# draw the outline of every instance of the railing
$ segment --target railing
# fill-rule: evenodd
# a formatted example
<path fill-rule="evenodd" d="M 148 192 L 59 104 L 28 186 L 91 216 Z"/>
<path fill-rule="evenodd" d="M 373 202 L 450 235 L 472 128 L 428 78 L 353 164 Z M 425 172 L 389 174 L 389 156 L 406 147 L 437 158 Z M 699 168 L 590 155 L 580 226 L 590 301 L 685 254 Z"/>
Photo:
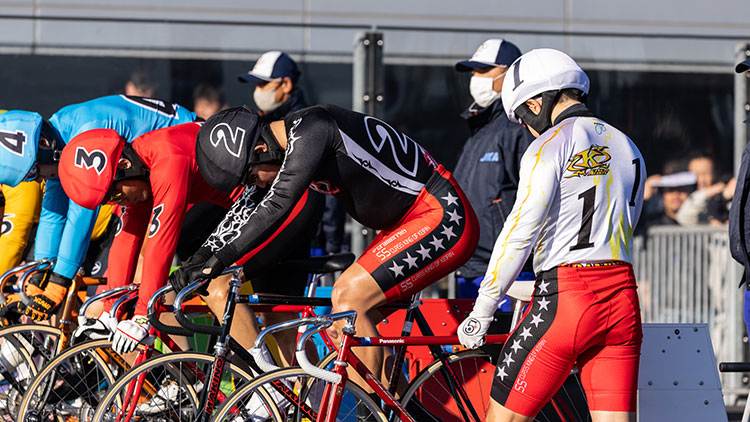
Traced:
<path fill-rule="evenodd" d="M 742 318 L 743 292 L 737 287 L 743 269 L 730 257 L 727 227 L 711 227 L 705 226 L 689 227 L 663 226 L 650 228 L 646 235 L 635 237 L 633 246 L 634 270 L 638 283 L 643 323 L 708 323 L 717 361 L 745 361 L 743 354 L 745 330 Z M 746 394 L 748 389 L 742 389 L 741 374 L 721 374 L 727 404 L 732 404 L 738 393 Z"/>

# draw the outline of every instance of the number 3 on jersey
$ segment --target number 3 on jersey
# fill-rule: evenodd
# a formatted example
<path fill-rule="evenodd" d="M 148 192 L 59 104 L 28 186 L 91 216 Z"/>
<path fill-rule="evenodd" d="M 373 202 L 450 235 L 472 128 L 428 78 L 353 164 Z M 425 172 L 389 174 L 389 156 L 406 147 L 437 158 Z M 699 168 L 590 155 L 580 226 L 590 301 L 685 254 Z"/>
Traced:
<path fill-rule="evenodd" d="M 152 218 L 149 229 L 149 233 L 148 237 L 150 238 L 157 234 L 161 225 L 161 220 L 160 222 L 159 217 L 162 213 L 164 209 L 164 204 L 161 204 L 153 208 L 152 214 Z"/>
<path fill-rule="evenodd" d="M 582 220 L 581 227 L 578 234 L 578 242 L 574 245 L 570 247 L 570 251 L 578 250 L 593 247 L 594 243 L 590 242 L 590 238 L 593 220 L 593 215 L 595 202 L 596 186 L 593 186 L 579 195 L 578 199 L 583 201 Z M 629 203 L 629 206 L 636 206 L 635 200 L 640 183 L 641 172 L 640 165 L 640 158 L 636 158 L 632 162 L 635 168 L 635 174 L 633 186 Z"/>

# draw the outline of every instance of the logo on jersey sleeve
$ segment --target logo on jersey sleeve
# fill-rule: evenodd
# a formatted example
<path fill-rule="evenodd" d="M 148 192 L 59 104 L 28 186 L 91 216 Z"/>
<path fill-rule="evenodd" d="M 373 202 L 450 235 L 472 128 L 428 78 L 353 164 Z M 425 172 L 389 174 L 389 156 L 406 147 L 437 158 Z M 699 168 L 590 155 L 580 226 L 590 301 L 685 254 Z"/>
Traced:
<path fill-rule="evenodd" d="M 27 141 L 27 136 L 25 132 L 16 130 L 15 132 L 9 131 L 4 131 L 0 130 L 0 145 L 1 145 L 12 153 L 17 155 L 23 157 L 24 150 L 24 146 Z"/>
<path fill-rule="evenodd" d="M 153 208 L 152 214 L 152 218 L 151 223 L 149 229 L 149 233 L 148 237 L 150 238 L 156 235 L 160 229 L 161 223 L 159 219 L 160 216 L 163 212 L 164 208 L 164 204 L 161 204 Z"/>
<path fill-rule="evenodd" d="M 82 168 L 87 170 L 93 167 L 99 176 L 107 166 L 107 159 L 106 154 L 102 151 L 97 149 L 90 152 L 83 147 L 77 147 L 76 150 L 74 163 L 76 167 Z"/>
<path fill-rule="evenodd" d="M 0 227 L 0 235 L 5 235 L 9 234 L 13 231 L 14 227 L 14 225 L 11 219 L 11 218 L 15 217 L 15 214 L 4 214 L 2 224 Z"/>
<path fill-rule="evenodd" d="M 337 187 L 332 185 L 330 181 L 326 180 L 320 180 L 318 181 L 314 181 L 310 183 L 309 188 L 319 193 L 323 194 L 334 195 L 340 193 L 340 189 Z"/>
<path fill-rule="evenodd" d="M 589 176 L 605 175 L 609 173 L 609 163 L 611 156 L 608 152 L 608 147 L 604 146 L 592 145 L 586 150 L 577 153 L 568 160 L 568 165 L 566 171 L 571 173 L 565 176 L 567 178 Z"/>
<path fill-rule="evenodd" d="M 234 130 L 226 123 L 219 123 L 212 130 L 209 137 L 211 144 L 215 147 L 222 143 L 227 151 L 233 156 L 239 159 L 246 131 L 242 128 L 238 127 Z"/>
<path fill-rule="evenodd" d="M 177 105 L 160 100 L 159 99 L 143 97 L 122 95 L 122 98 L 134 104 L 153 112 L 155 112 L 166 117 L 174 117 L 176 114 Z"/>

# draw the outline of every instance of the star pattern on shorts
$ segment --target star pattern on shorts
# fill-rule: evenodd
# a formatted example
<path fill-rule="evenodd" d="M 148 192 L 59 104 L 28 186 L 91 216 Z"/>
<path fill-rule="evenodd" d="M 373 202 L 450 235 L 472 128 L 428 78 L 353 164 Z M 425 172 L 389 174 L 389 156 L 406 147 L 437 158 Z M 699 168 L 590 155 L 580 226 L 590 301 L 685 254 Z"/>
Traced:
<path fill-rule="evenodd" d="M 445 237 L 446 235 L 446 240 L 450 240 L 452 236 L 453 237 L 458 236 L 453 232 L 453 228 L 452 226 L 448 226 L 442 225 L 443 229 L 441 232 Z"/>
<path fill-rule="evenodd" d="M 447 213 L 450 217 L 450 222 L 454 222 L 459 223 L 460 221 L 463 217 L 462 216 L 458 214 L 457 210 L 452 210 Z"/>
<path fill-rule="evenodd" d="M 548 305 L 552 302 L 543 297 L 542 298 L 539 302 L 538 301 L 540 310 L 549 310 L 548 307 Z"/>
<path fill-rule="evenodd" d="M 546 281 L 541 281 L 543 282 L 539 283 L 539 289 L 541 293 L 549 293 L 547 289 L 550 283 Z"/>
<path fill-rule="evenodd" d="M 521 341 L 517 339 L 516 338 L 513 342 L 513 344 L 510 348 L 514 353 L 518 351 L 518 349 L 522 349 L 521 344 L 520 346 Z"/>
<path fill-rule="evenodd" d="M 459 199 L 458 197 L 454 197 L 449 191 L 447 195 L 448 196 L 441 197 L 441 199 L 445 200 L 448 206 L 449 205 L 457 205 L 457 200 Z"/>
<path fill-rule="evenodd" d="M 437 237 L 433 235 L 433 240 L 429 242 L 435 249 L 437 251 L 441 249 L 445 249 L 445 248 L 442 243 L 443 243 L 443 240 L 438 238 Z"/>
<path fill-rule="evenodd" d="M 421 259 L 427 259 L 431 258 L 430 254 L 430 250 L 429 248 L 425 248 L 424 245 L 420 244 L 420 249 L 416 251 L 420 256 L 421 254 Z"/>
<path fill-rule="evenodd" d="M 538 315 L 533 315 L 532 320 L 530 323 L 530 324 L 535 326 L 537 329 L 539 324 L 544 322 L 545 321 L 541 318 L 541 314 L 536 314 Z"/>
<path fill-rule="evenodd" d="M 394 261 L 392 267 L 389 267 L 389 270 L 393 271 L 395 277 L 403 276 L 403 270 L 404 266 L 402 265 L 398 265 L 396 261 Z"/>
<path fill-rule="evenodd" d="M 506 356 L 505 357 L 502 362 L 508 366 L 510 366 L 511 363 L 516 362 L 512 359 L 511 354 L 512 353 L 508 353 L 504 355 Z"/>
<path fill-rule="evenodd" d="M 531 332 L 529 331 L 531 330 L 530 327 L 524 327 L 522 331 L 519 335 L 521 337 L 523 337 L 523 341 L 524 340 L 528 339 L 526 338 L 532 336 Z"/>
<path fill-rule="evenodd" d="M 404 259 L 404 261 L 407 265 L 408 263 L 408 268 L 417 267 L 417 262 L 418 258 L 416 257 L 411 256 L 407 251 L 407 255 Z"/>
<path fill-rule="evenodd" d="M 497 376 L 500 377 L 501 380 L 505 380 L 504 379 L 507 375 L 504 368 L 499 366 L 498 367 Z"/>

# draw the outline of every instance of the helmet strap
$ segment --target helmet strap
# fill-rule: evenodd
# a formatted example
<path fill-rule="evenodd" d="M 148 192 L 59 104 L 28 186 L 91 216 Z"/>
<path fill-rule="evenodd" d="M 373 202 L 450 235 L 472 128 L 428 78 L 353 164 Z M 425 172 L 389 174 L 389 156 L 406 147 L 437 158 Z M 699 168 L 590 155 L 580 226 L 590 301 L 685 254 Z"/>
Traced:
<path fill-rule="evenodd" d="M 533 113 L 525 102 L 520 105 L 514 112 L 524 123 L 532 128 L 540 135 L 553 126 L 551 117 L 552 111 L 559 99 L 561 92 L 560 90 L 542 92 L 542 103 L 540 112 L 537 114 Z"/>
<path fill-rule="evenodd" d="M 125 143 L 121 156 L 123 158 L 129 160 L 131 164 L 130 168 L 125 169 L 117 168 L 115 175 L 114 182 L 131 179 L 149 180 L 149 171 L 130 143 Z"/>

